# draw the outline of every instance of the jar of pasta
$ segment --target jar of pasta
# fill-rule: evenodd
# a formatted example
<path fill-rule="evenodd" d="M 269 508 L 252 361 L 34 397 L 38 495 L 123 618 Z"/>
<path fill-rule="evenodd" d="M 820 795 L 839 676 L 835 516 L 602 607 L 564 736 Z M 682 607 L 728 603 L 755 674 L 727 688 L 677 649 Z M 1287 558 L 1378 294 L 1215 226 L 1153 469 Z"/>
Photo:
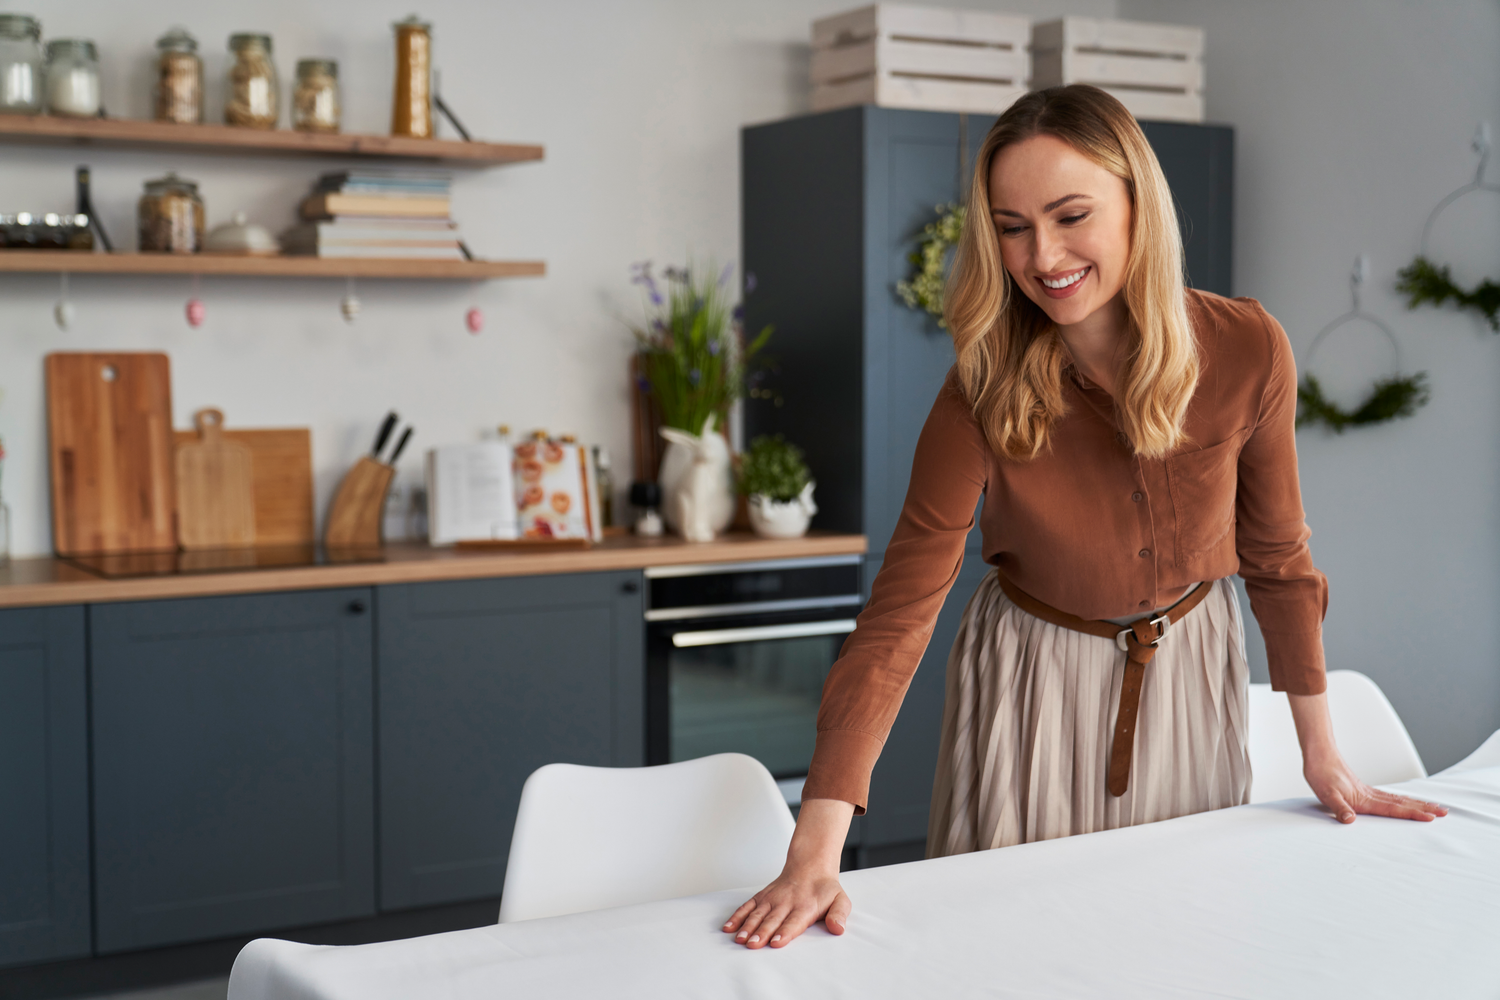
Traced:
<path fill-rule="evenodd" d="M 139 248 L 141 252 L 191 253 L 202 251 L 206 212 L 196 184 L 169 172 L 164 178 L 146 182 L 144 193 L 138 204 Z"/>
<path fill-rule="evenodd" d="M 156 120 L 184 124 L 197 124 L 203 120 L 203 67 L 196 40 L 183 28 L 175 27 L 157 41 L 158 54 L 156 63 L 154 103 Z"/>
<path fill-rule="evenodd" d="M 33 115 L 42 111 L 43 101 L 42 89 L 44 57 L 40 41 L 41 28 L 37 19 L 29 15 L 5 13 L 0 15 L 0 113 Z"/>
<path fill-rule="evenodd" d="M 228 91 L 225 108 L 225 121 L 228 125 L 274 130 L 279 119 L 279 81 L 272 57 L 272 42 L 269 35 L 242 33 L 230 36 L 229 48 L 235 57 L 228 74 Z"/>
<path fill-rule="evenodd" d="M 340 106 L 338 88 L 338 70 L 336 61 L 324 59 L 305 59 L 298 62 L 296 82 L 293 99 L 293 129 L 309 132 L 336 133 L 340 131 Z"/>

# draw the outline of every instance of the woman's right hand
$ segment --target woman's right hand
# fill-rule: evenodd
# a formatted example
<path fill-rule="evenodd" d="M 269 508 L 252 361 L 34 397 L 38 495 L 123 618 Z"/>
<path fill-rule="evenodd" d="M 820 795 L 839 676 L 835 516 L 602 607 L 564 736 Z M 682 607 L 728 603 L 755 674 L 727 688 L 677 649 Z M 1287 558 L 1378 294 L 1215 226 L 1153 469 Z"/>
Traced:
<path fill-rule="evenodd" d="M 754 949 L 766 946 L 783 947 L 821 918 L 831 933 L 842 935 L 853 905 L 838 881 L 839 861 L 854 807 L 851 803 L 829 799 L 815 799 L 802 803 L 785 867 L 778 878 L 738 908 L 722 928 L 735 936 L 735 942 Z"/>

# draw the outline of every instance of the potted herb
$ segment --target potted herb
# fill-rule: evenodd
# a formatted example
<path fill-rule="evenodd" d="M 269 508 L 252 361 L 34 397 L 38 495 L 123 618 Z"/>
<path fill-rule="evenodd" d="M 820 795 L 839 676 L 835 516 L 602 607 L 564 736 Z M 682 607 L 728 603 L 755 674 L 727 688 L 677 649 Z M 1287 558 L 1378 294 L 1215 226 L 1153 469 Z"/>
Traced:
<path fill-rule="evenodd" d="M 672 428 L 698 439 L 692 446 L 683 443 L 681 434 L 671 436 L 657 476 L 663 495 L 662 516 L 672 530 L 681 531 L 679 492 L 693 464 L 712 464 L 712 491 L 695 490 L 694 507 L 707 510 L 708 522 L 715 533 L 725 529 L 734 516 L 733 478 L 728 447 L 715 428 L 726 426 L 729 408 L 743 390 L 746 364 L 761 350 L 773 330 L 768 326 L 747 343 L 744 339 L 740 308 L 734 304 L 729 282 L 733 274 L 732 264 L 720 270 L 666 267 L 659 282 L 649 262 L 634 265 L 632 282 L 642 287 L 646 300 L 647 324 L 635 329 L 640 390 L 654 396 L 665 428 Z M 700 488 L 706 480 L 701 469 L 697 477 Z"/>
<path fill-rule="evenodd" d="M 811 516 L 818 511 L 812 496 L 815 487 L 801 450 L 778 435 L 757 437 L 742 457 L 738 489 L 748 497 L 748 511 L 752 527 L 759 536 L 776 538 L 793 538 L 807 534 Z"/>

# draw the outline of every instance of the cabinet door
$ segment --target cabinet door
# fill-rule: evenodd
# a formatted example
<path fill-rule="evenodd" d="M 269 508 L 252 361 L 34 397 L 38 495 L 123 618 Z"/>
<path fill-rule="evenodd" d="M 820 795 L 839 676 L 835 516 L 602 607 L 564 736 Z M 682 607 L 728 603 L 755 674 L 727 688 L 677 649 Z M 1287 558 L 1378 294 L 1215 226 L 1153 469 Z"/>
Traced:
<path fill-rule="evenodd" d="M 534 769 L 551 762 L 639 767 L 644 761 L 644 664 L 641 574 L 633 571 L 387 586 L 378 590 L 378 677 L 382 909 L 395 909 L 500 895 L 521 786 Z"/>
<path fill-rule="evenodd" d="M 83 956 L 90 952 L 85 654 L 83 607 L 0 610 L 0 966 Z"/>
<path fill-rule="evenodd" d="M 1227 296 L 1232 294 L 1233 150 L 1234 131 L 1231 127 L 1167 122 L 1142 122 L 1142 129 L 1153 148 L 1173 194 L 1183 235 L 1187 283 L 1193 287 Z"/>
<path fill-rule="evenodd" d="M 370 590 L 346 589 L 91 606 L 91 630 L 97 950 L 110 952 L 371 915 L 374 911 L 372 686 Z"/>
<path fill-rule="evenodd" d="M 936 622 L 933 634 L 873 773 L 861 844 L 866 848 L 925 841 L 938 750 L 945 692 L 946 664 L 966 605 L 990 567 L 983 562 L 977 549 L 970 549 Z M 879 560 L 870 560 L 869 575 L 872 579 Z"/>

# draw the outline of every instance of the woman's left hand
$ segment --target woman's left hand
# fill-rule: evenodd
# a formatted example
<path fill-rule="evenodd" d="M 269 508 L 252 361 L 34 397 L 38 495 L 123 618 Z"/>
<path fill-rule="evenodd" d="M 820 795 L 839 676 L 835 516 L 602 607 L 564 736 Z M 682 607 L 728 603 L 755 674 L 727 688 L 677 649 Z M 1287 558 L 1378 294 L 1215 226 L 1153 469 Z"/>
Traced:
<path fill-rule="evenodd" d="M 1378 815 L 1424 822 L 1429 822 L 1448 813 L 1447 808 L 1439 804 L 1403 796 L 1367 785 L 1356 776 L 1335 749 L 1331 755 L 1316 755 L 1305 761 L 1304 776 L 1312 790 L 1340 823 L 1353 823 L 1357 814 Z"/>

